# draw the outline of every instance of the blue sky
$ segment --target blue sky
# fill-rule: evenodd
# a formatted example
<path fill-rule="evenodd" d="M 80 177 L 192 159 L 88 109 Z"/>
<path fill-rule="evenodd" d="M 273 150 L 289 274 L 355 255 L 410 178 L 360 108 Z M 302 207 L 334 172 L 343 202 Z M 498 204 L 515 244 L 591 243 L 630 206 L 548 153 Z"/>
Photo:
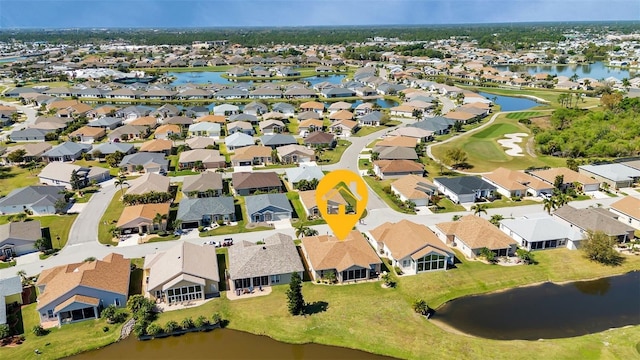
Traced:
<path fill-rule="evenodd" d="M 640 20 L 640 0 L 635 0 L 0 0 L 0 28 L 65 28 L 74 27 L 91 28 L 114 27 L 240 27 L 263 26 L 327 26 L 350 25 L 402 25 L 556 21 Z"/>

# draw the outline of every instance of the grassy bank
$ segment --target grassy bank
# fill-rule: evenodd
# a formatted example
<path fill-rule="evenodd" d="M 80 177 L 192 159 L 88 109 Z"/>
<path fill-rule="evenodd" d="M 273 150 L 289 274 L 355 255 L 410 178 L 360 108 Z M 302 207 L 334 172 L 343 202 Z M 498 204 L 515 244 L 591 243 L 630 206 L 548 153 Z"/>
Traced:
<path fill-rule="evenodd" d="M 431 307 L 437 307 L 454 298 L 547 281 L 559 282 L 613 275 L 636 269 L 640 266 L 640 256 L 630 257 L 621 267 L 607 267 L 586 261 L 580 252 L 560 249 L 535 253 L 540 265 L 505 267 L 464 260 L 455 270 L 399 278 L 397 289 L 382 289 L 379 283 L 367 283 L 344 286 L 327 286 L 305 283 L 303 290 L 306 302 L 328 301 L 328 311 L 305 317 L 292 317 L 287 313 L 285 292 L 288 286 L 275 286 L 271 295 L 251 299 L 230 301 L 224 296 L 200 307 L 162 313 L 157 321 L 163 325 L 169 320 L 179 321 L 186 317 L 208 316 L 217 310 L 228 320 L 230 328 L 269 336 L 277 340 L 295 343 L 313 342 L 359 349 L 404 358 L 420 359 L 441 357 L 464 358 L 513 358 L 520 359 L 543 358 L 638 358 L 634 346 L 640 336 L 640 326 L 614 330 L 581 337 L 540 341 L 500 341 L 472 338 L 447 332 L 412 312 L 410 303 L 417 298 L 424 298 Z M 255 309 L 260 309 L 258 317 Z"/>

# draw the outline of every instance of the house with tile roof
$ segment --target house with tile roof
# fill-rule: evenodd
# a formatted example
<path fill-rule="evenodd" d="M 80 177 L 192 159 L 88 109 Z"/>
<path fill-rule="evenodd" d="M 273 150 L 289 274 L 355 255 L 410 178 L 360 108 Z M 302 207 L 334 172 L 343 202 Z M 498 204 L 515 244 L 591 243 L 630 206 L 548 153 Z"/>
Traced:
<path fill-rule="evenodd" d="M 25 152 L 23 156 L 23 162 L 38 161 L 41 159 L 43 153 L 44 153 L 53 147 L 48 143 L 42 142 L 44 143 L 30 143 L 21 145 L 13 146 L 5 153 L 1 155 L 2 160 L 5 164 L 12 163 L 8 160 L 7 156 L 13 152 L 20 150 L 24 150 Z"/>
<path fill-rule="evenodd" d="M 557 168 L 553 168 L 529 172 L 530 175 L 539 179 L 553 186 L 557 176 L 563 176 L 563 189 L 572 188 L 577 184 L 582 187 L 582 191 L 587 192 L 594 191 L 598 191 L 600 187 L 600 182 L 591 178 L 587 175 L 581 174 L 565 167 L 561 167 Z"/>
<path fill-rule="evenodd" d="M 270 120 L 264 120 L 259 123 L 259 128 L 262 133 L 266 135 L 277 134 L 283 132 L 286 128 L 286 126 L 282 121 L 273 119 L 268 119 Z"/>
<path fill-rule="evenodd" d="M 223 191 L 222 173 L 205 171 L 197 175 L 192 175 L 184 176 L 183 180 L 182 191 L 187 197 L 202 197 L 221 196 Z"/>
<path fill-rule="evenodd" d="M 302 204 L 304 208 L 306 216 L 314 218 L 321 216 L 317 203 L 316 190 L 310 190 L 306 191 L 299 191 L 299 197 Z M 332 214 L 337 214 L 341 206 L 348 206 L 349 204 L 338 190 L 331 193 L 329 198 L 327 200 L 327 213 Z"/>
<path fill-rule="evenodd" d="M 252 145 L 236 149 L 234 154 L 230 158 L 232 166 L 248 166 L 265 165 L 273 163 L 272 154 L 272 149 L 268 147 L 260 145 Z"/>
<path fill-rule="evenodd" d="M 310 162 L 315 160 L 316 156 L 314 150 L 305 147 L 301 145 L 296 144 L 287 145 L 278 147 L 276 151 L 281 163 L 286 164 L 297 164 Z"/>
<path fill-rule="evenodd" d="M 108 134 L 107 137 L 111 142 L 130 141 L 141 140 L 147 137 L 149 133 L 149 127 L 136 125 L 126 124 L 117 128 Z M 159 138 L 163 138 L 162 136 Z M 155 137 L 158 138 L 158 136 Z"/>
<path fill-rule="evenodd" d="M 169 192 L 170 180 L 168 177 L 164 176 L 154 173 L 146 173 L 138 178 L 129 181 L 129 186 L 125 194 L 140 195 L 152 192 Z"/>
<path fill-rule="evenodd" d="M 348 120 L 339 120 L 330 125 L 331 132 L 335 134 L 339 137 L 346 138 L 350 137 L 350 136 L 358 131 L 359 125 L 358 121 Z"/>
<path fill-rule="evenodd" d="M 187 242 L 181 242 L 163 252 L 159 252 L 146 256 L 143 268 L 143 288 L 145 296 L 159 302 L 173 304 L 207 299 L 212 297 L 219 296 L 219 286 L 220 278 L 215 247 L 206 245 L 199 245 Z"/>
<path fill-rule="evenodd" d="M 517 242 L 519 246 L 529 251 L 565 247 L 572 250 L 579 248 L 581 242 L 584 238 L 583 234 L 577 229 L 555 219 L 546 213 L 528 215 L 522 218 L 512 219 L 505 219 L 501 221 L 499 228 Z"/>
<path fill-rule="evenodd" d="M 43 184 L 59 186 L 63 186 L 71 190 L 74 187 L 71 180 L 74 170 L 79 178 L 79 183 L 83 188 L 93 181 L 98 183 L 110 179 L 110 174 L 109 169 L 98 167 L 81 167 L 81 166 L 69 163 L 57 162 L 48 163 L 42 170 L 38 176 L 39 180 Z"/>
<path fill-rule="evenodd" d="M 296 272 L 302 277 L 304 268 L 292 237 L 281 233 L 277 233 L 263 239 L 261 244 L 243 241 L 229 248 L 228 258 L 229 264 L 229 276 L 231 291 L 239 291 L 243 293 L 245 289 L 249 291 L 263 287 L 290 283 L 291 274 Z"/>
<path fill-rule="evenodd" d="M 335 236 L 324 235 L 304 237 L 301 240 L 301 248 L 313 280 L 317 281 L 333 277 L 339 283 L 356 282 L 360 280 L 376 279 L 380 273 L 382 262 L 372 247 L 360 232 L 352 230 L 344 240 L 338 240 Z"/>
<path fill-rule="evenodd" d="M 154 134 L 155 139 L 168 139 L 172 136 L 170 135 L 176 134 L 181 135 L 182 131 L 179 125 L 175 124 L 164 124 L 159 126 L 155 129 Z"/>
<path fill-rule="evenodd" d="M 410 174 L 401 177 L 391 183 L 391 189 L 393 193 L 398 195 L 403 202 L 409 201 L 413 202 L 416 206 L 428 206 L 432 195 L 434 195 L 438 193 L 437 187 L 426 178 L 416 175 Z"/>
<path fill-rule="evenodd" d="M 35 215 L 56 214 L 56 203 L 61 200 L 64 200 L 64 194 L 61 193 L 65 190 L 65 186 L 40 186 L 36 185 L 16 189 L 12 191 L 4 197 L 0 199 L 0 214 L 5 215 L 10 214 L 23 213 L 26 209 Z"/>
<path fill-rule="evenodd" d="M 209 137 L 195 136 L 197 137 L 192 137 L 185 140 L 186 145 L 190 148 L 193 149 L 203 149 L 209 147 L 215 147 L 216 141 L 215 139 Z"/>
<path fill-rule="evenodd" d="M 188 126 L 188 133 L 190 137 L 199 136 L 218 138 L 220 135 L 221 130 L 221 126 L 219 123 L 205 122 L 199 122 Z"/>
<path fill-rule="evenodd" d="M 162 228 L 166 228 L 167 220 L 163 220 L 161 224 L 154 223 L 154 219 L 157 214 L 169 216 L 170 203 L 144 204 L 125 207 L 116 224 L 116 228 L 122 232 L 120 233 L 147 233 Z"/>
<path fill-rule="evenodd" d="M 128 298 L 130 275 L 130 261 L 119 254 L 112 253 L 99 260 L 88 261 L 59 266 L 42 271 L 36 283 L 40 294 L 36 308 L 39 314 L 40 322 L 44 327 L 56 326 L 89 319 L 99 318 L 101 309 L 110 305 L 118 307 L 124 307 Z"/>
<path fill-rule="evenodd" d="M 235 220 L 235 210 L 233 197 L 227 196 L 218 196 L 218 197 L 184 198 L 180 201 L 176 219 L 181 220 L 183 229 L 190 228 L 196 228 L 200 226 L 208 226 L 219 221 L 227 223 Z"/>
<path fill-rule="evenodd" d="M 234 172 L 232 175 L 232 183 L 235 194 L 244 196 L 253 194 L 257 191 L 268 193 L 274 191 L 282 192 L 282 183 L 277 173 L 275 172 Z"/>
<path fill-rule="evenodd" d="M 369 240 L 374 249 L 382 256 L 391 260 L 393 267 L 397 266 L 404 274 L 413 275 L 427 271 L 446 270 L 449 265 L 453 265 L 455 257 L 453 252 L 444 244 L 437 237 L 429 228 L 423 225 L 414 223 L 406 219 L 396 223 L 387 222 L 369 231 Z"/>
<path fill-rule="evenodd" d="M 617 216 L 617 220 L 634 228 L 640 230 L 640 199 L 632 196 L 625 196 L 625 197 L 611 204 L 609 210 Z"/>
<path fill-rule="evenodd" d="M 424 174 L 424 167 L 422 164 L 409 160 L 378 160 L 374 162 L 374 173 L 382 179 L 389 178 L 395 178 L 411 174 L 421 176 Z"/>
<path fill-rule="evenodd" d="M 477 216 L 471 215 L 467 215 L 456 221 L 440 223 L 435 225 L 434 231 L 438 238 L 446 244 L 456 248 L 462 252 L 468 258 L 476 258 L 485 247 L 493 252 L 497 256 L 510 256 L 515 253 L 517 242 L 510 237 L 487 220 Z"/>
<path fill-rule="evenodd" d="M 97 127 L 84 126 L 74 131 L 69 134 L 70 139 L 74 139 L 78 141 L 78 142 L 90 144 L 97 141 L 106 135 L 105 128 Z"/>
<path fill-rule="evenodd" d="M 29 253 L 39 250 L 34 247 L 35 243 L 38 239 L 43 238 L 43 234 L 40 221 L 10 222 L 6 224 L 0 225 L 0 255 L 4 255 L 7 259 Z"/>
<path fill-rule="evenodd" d="M 553 185 L 545 182 L 524 172 L 503 168 L 499 168 L 490 173 L 482 175 L 483 180 L 496 187 L 498 193 L 507 197 L 522 197 L 530 195 L 535 196 L 540 196 L 543 194 L 552 194 L 554 189 Z"/>
<path fill-rule="evenodd" d="M 143 142 L 139 149 L 140 152 L 157 153 L 162 153 L 165 155 L 170 155 L 172 151 L 174 144 L 172 140 L 166 139 L 153 139 Z"/>
<path fill-rule="evenodd" d="M 255 134 L 255 130 L 253 126 L 248 122 L 242 121 L 235 121 L 237 122 L 232 122 L 226 125 L 227 127 L 228 136 L 229 136 L 237 132 L 243 133 L 250 136 Z"/>
<path fill-rule="evenodd" d="M 181 152 L 179 156 L 178 163 L 179 168 L 184 169 L 192 169 L 200 162 L 205 169 L 217 169 L 226 167 L 226 159 L 218 150 L 202 149 L 196 149 Z"/>

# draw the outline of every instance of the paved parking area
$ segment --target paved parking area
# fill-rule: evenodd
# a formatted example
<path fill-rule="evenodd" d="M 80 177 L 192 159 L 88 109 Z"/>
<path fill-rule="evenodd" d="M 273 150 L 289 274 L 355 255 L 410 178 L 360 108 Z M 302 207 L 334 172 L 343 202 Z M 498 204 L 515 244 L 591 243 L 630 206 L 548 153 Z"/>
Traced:
<path fill-rule="evenodd" d="M 74 203 L 69 209 L 67 212 L 70 213 L 81 213 L 84 208 L 86 207 L 87 203 Z"/>

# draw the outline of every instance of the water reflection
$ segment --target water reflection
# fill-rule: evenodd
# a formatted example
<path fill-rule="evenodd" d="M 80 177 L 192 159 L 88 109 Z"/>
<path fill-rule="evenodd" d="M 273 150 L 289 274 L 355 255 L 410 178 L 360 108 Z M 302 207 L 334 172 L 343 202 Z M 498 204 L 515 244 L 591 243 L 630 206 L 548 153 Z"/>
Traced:
<path fill-rule="evenodd" d="M 604 278 L 591 281 L 585 281 L 575 282 L 574 285 L 581 293 L 591 295 L 605 295 L 609 290 L 611 286 L 610 279 L 608 278 Z"/>

